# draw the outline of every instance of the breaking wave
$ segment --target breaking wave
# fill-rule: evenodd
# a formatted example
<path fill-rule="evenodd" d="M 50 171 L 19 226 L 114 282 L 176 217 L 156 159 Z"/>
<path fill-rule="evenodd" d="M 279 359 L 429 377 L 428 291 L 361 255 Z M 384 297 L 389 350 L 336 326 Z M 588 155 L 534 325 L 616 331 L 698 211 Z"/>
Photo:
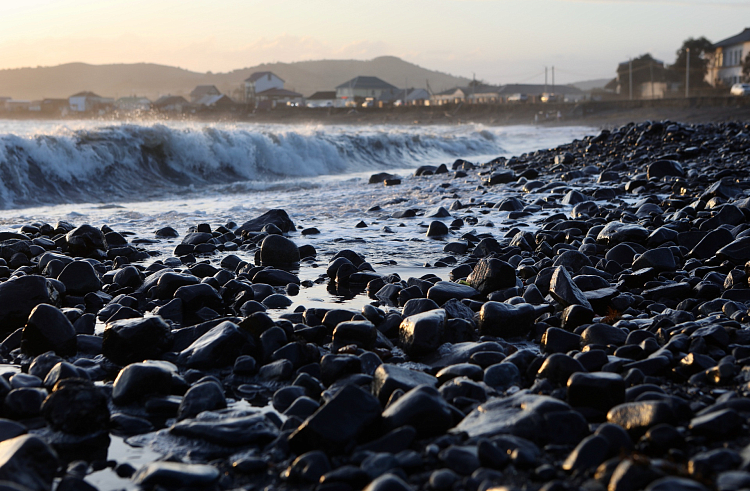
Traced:
<path fill-rule="evenodd" d="M 208 126 L 172 127 L 164 125 L 119 124 L 71 131 L 29 135 L 0 134 L 0 208 L 80 202 L 107 202 L 117 199 L 154 199 L 182 189 L 197 189 L 201 186 L 247 182 L 269 182 L 287 179 L 383 170 L 416 166 L 428 160 L 495 154 L 502 152 L 497 136 L 487 129 L 446 127 L 332 127 L 311 129 L 288 126 L 261 128 L 250 126 Z"/>

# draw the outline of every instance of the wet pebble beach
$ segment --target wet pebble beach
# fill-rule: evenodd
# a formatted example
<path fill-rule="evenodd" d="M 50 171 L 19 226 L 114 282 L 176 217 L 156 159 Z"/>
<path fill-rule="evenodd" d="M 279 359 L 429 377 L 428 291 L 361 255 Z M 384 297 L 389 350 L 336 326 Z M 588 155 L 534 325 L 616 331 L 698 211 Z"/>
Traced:
<path fill-rule="evenodd" d="M 599 131 L 551 149 L 478 161 L 468 158 L 319 187 L 277 197 L 267 190 L 264 211 L 249 216 L 244 209 L 161 222 L 88 220 L 79 214 L 50 223 L 32 219 L 0 229 L 0 491 L 168 490 L 437 490 L 735 491 L 750 488 L 750 282 L 750 125 L 739 123 L 688 125 L 662 120 Z M 323 198 L 306 205 L 311 194 Z"/>

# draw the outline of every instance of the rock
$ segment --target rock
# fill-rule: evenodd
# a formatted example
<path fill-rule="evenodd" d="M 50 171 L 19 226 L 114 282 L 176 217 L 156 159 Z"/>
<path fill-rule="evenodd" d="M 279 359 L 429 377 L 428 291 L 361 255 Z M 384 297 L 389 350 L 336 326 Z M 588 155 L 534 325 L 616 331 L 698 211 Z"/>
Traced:
<path fill-rule="evenodd" d="M 658 479 L 650 483 L 645 489 L 645 491 L 710 491 L 707 487 L 695 481 L 685 478 L 668 476 Z"/>
<path fill-rule="evenodd" d="M 25 275 L 0 283 L 0 336 L 4 338 L 17 329 L 23 327 L 33 309 L 38 305 L 44 303 L 53 305 L 58 304 L 59 295 L 52 285 L 43 276 L 31 275 Z"/>
<path fill-rule="evenodd" d="M 596 241 L 611 246 L 624 242 L 631 242 L 640 243 L 645 242 L 649 235 L 649 231 L 643 227 L 638 225 L 619 222 L 610 222 L 599 232 Z"/>
<path fill-rule="evenodd" d="M 189 388 L 183 397 L 179 407 L 177 417 L 179 421 L 189 418 L 193 418 L 203 411 L 211 411 L 226 408 L 227 406 L 222 387 L 214 381 L 211 380 L 198 383 Z"/>
<path fill-rule="evenodd" d="M 155 359 L 170 348 L 173 337 L 169 327 L 159 316 L 149 316 L 144 318 L 126 319 L 112 322 L 107 325 L 103 334 L 102 354 L 113 362 L 122 366 L 147 359 Z"/>
<path fill-rule="evenodd" d="M 74 256 L 85 257 L 89 256 L 98 250 L 107 251 L 108 247 L 104 234 L 98 229 L 89 225 L 85 224 L 67 233 L 66 238 L 67 245 L 69 250 Z"/>
<path fill-rule="evenodd" d="M 666 423 L 671 424 L 675 422 L 675 415 L 670 405 L 663 401 L 659 401 L 643 400 L 645 401 L 632 402 L 620 404 L 612 408 L 607 414 L 607 420 L 612 423 L 617 424 L 629 432 L 635 434 L 642 434 L 649 428 L 658 424 Z"/>
<path fill-rule="evenodd" d="M 721 248 L 731 243 L 734 239 L 730 231 L 723 228 L 718 228 L 711 231 L 693 247 L 689 253 L 689 258 L 706 259 L 714 255 Z"/>
<path fill-rule="evenodd" d="M 391 174 L 383 172 L 382 173 L 378 173 L 371 175 L 369 179 L 368 184 L 382 184 L 385 180 L 389 179 L 393 179 L 395 176 Z"/>
<path fill-rule="evenodd" d="M 200 488 L 208 488 L 218 482 L 221 474 L 217 468 L 210 465 L 200 464 L 185 464 L 176 462 L 156 461 L 143 466 L 133 477 L 134 483 L 145 489 L 151 489 L 159 487 L 169 489 Z"/>
<path fill-rule="evenodd" d="M 402 390 L 406 392 L 420 385 L 436 386 L 438 382 L 437 378 L 429 374 L 408 368 L 390 364 L 382 364 L 376 368 L 372 384 L 372 392 L 380 401 L 383 405 L 387 402 L 393 392 L 398 389 Z"/>
<path fill-rule="evenodd" d="M 575 285 L 564 266 L 558 266 L 554 271 L 550 283 L 550 295 L 561 304 L 566 307 L 572 305 L 580 305 L 585 308 L 593 311 L 593 308 L 581 290 Z"/>
<path fill-rule="evenodd" d="M 453 426 L 453 418 L 452 413 L 446 401 L 441 397 L 439 392 L 433 387 L 425 385 L 420 385 L 407 392 L 383 411 L 383 424 L 387 429 L 392 430 L 407 425 L 412 426 L 417 432 L 418 437 L 422 438 L 441 434 Z"/>
<path fill-rule="evenodd" d="M 595 468 L 605 460 L 609 449 L 609 443 L 607 439 L 599 435 L 590 435 L 582 440 L 568 456 L 562 465 L 563 470 L 570 472 L 590 470 Z"/>
<path fill-rule="evenodd" d="M 690 422 L 689 428 L 692 433 L 706 436 L 713 439 L 720 439 L 728 437 L 735 434 L 740 430 L 745 419 L 734 409 L 728 408 L 703 415 L 693 418 Z"/>
<path fill-rule="evenodd" d="M 470 286 L 446 281 L 437 281 L 427 292 L 427 298 L 428 298 L 434 301 L 439 305 L 441 305 L 453 298 L 457 299 L 472 298 L 480 294 L 479 292 Z"/>
<path fill-rule="evenodd" d="M 635 259 L 632 264 L 632 268 L 634 271 L 646 268 L 653 268 L 656 272 L 670 271 L 674 271 L 677 266 L 674 256 L 669 248 L 657 248 L 648 250 Z"/>
<path fill-rule="evenodd" d="M 672 176 L 684 177 L 685 173 L 681 165 L 677 162 L 673 160 L 658 160 L 648 165 L 647 170 L 647 177 L 648 179 Z"/>
<path fill-rule="evenodd" d="M 544 353 L 565 353 L 569 351 L 579 349 L 581 344 L 581 336 L 577 334 L 569 332 L 559 328 L 553 327 L 549 327 L 545 332 L 541 340 L 541 348 Z"/>
<path fill-rule="evenodd" d="M 155 233 L 156 238 L 174 238 L 179 237 L 179 233 L 173 228 L 168 226 L 158 229 Z"/>
<path fill-rule="evenodd" d="M 750 237 L 743 237 L 733 241 L 725 246 L 716 251 L 716 255 L 719 259 L 730 261 L 736 265 L 744 264 L 746 262 L 750 260 Z"/>
<path fill-rule="evenodd" d="M 439 459 L 449 468 L 458 474 L 467 476 L 470 475 L 481 466 L 476 450 L 469 447 L 463 447 L 452 445 L 440 452 Z"/>
<path fill-rule="evenodd" d="M 212 328 L 180 353 L 178 357 L 179 362 L 193 368 L 217 368 L 232 365 L 238 356 L 250 353 L 254 347 L 254 343 L 249 335 L 236 324 L 229 321 L 225 321 Z"/>
<path fill-rule="evenodd" d="M 379 421 L 381 412 L 381 405 L 374 396 L 353 385 L 346 385 L 337 392 L 322 406 L 290 435 L 289 444 L 293 452 L 300 454 L 312 450 L 319 449 L 329 452 L 340 452 L 355 443 L 357 438 Z"/>
<path fill-rule="evenodd" d="M 65 285 L 67 294 L 82 296 L 88 293 L 98 291 L 101 286 L 101 282 L 92 265 L 86 261 L 74 261 L 65 266 L 57 279 Z"/>
<path fill-rule="evenodd" d="M 487 367 L 484 371 L 483 381 L 489 386 L 499 391 L 503 391 L 513 386 L 521 386 L 521 373 L 517 366 L 511 363 L 500 362 Z"/>
<path fill-rule="evenodd" d="M 112 392 L 112 399 L 115 404 L 124 405 L 140 401 L 152 395 L 169 395 L 171 390 L 173 368 L 164 362 L 147 361 L 142 363 L 131 363 L 119 372 L 114 382 Z"/>
<path fill-rule="evenodd" d="M 559 385 L 565 385 L 569 377 L 577 372 L 585 372 L 585 369 L 579 361 L 565 354 L 560 353 L 556 353 L 547 357 L 542 364 L 537 373 L 537 377 L 550 380 L 552 382 Z"/>
<path fill-rule="evenodd" d="M 412 491 L 412 488 L 397 475 L 388 473 L 390 474 L 384 474 L 372 481 L 363 491 Z"/>
<path fill-rule="evenodd" d="M 41 408 L 42 414 L 51 427 L 55 430 L 70 434 L 83 435 L 106 431 L 109 427 L 110 416 L 105 393 L 88 380 L 76 379 L 65 379 L 55 384 L 54 390 L 44 401 Z"/>
<path fill-rule="evenodd" d="M 402 349 L 411 356 L 427 354 L 437 349 L 441 342 L 446 323 L 446 317 L 445 310 L 441 309 L 420 313 L 403 319 L 399 327 L 399 339 Z"/>
<path fill-rule="evenodd" d="M 534 319 L 540 315 L 537 311 L 535 307 L 530 304 L 525 303 L 514 305 L 491 301 L 483 303 L 478 316 L 479 320 L 478 324 L 480 332 L 487 335 L 492 335 L 505 338 L 524 336 L 530 332 Z"/>
<path fill-rule="evenodd" d="M 72 324 L 58 308 L 48 304 L 40 304 L 32 311 L 23 330 L 21 348 L 24 353 L 34 356 L 47 352 L 52 351 L 61 356 L 71 356 L 76 354 L 77 350 L 76 332 Z"/>
<path fill-rule="evenodd" d="M 428 218 L 443 218 L 450 217 L 451 215 L 449 211 L 444 208 L 445 207 L 440 206 L 440 207 L 426 213 L 425 216 Z"/>
<path fill-rule="evenodd" d="M 625 402 L 625 382 L 619 374 L 604 372 L 584 373 L 573 373 L 567 381 L 567 402 L 574 407 L 585 407 L 592 408 L 605 413 L 613 407 Z"/>
<path fill-rule="evenodd" d="M 259 232 L 267 225 L 272 224 L 276 226 L 284 233 L 295 230 L 294 224 L 285 211 L 280 209 L 272 209 L 260 216 L 246 222 L 236 230 L 239 232 Z"/>
<path fill-rule="evenodd" d="M 286 480 L 295 483 L 317 484 L 323 475 L 327 473 L 331 470 L 331 465 L 329 460 L 325 453 L 320 451 L 312 451 L 303 454 L 296 458 L 286 470 L 282 472 L 281 477 Z"/>
<path fill-rule="evenodd" d="M 299 262 L 300 258 L 299 250 L 295 243 L 288 239 L 280 235 L 268 235 L 261 244 L 260 249 L 261 264 L 264 266 L 289 266 Z"/>
<path fill-rule="evenodd" d="M 403 317 L 407 317 L 428 311 L 435 310 L 440 308 L 438 304 L 432 300 L 425 298 L 412 298 L 403 305 L 402 314 Z"/>
<path fill-rule="evenodd" d="M 332 346 L 331 348 L 334 352 L 344 346 L 355 344 L 359 347 L 370 351 L 374 348 L 377 337 L 377 328 L 369 321 L 365 320 L 363 321 L 351 321 L 338 323 L 333 332 Z"/>
<path fill-rule="evenodd" d="M 619 346 L 625 343 L 627 335 L 622 329 L 601 323 L 591 325 L 584 330 L 581 335 L 582 343 L 585 345 L 591 344 L 598 345 L 612 345 Z"/>
<path fill-rule="evenodd" d="M 256 414 L 232 416 L 222 414 L 222 411 L 205 412 L 194 419 L 178 422 L 169 429 L 169 433 L 174 435 L 207 442 L 226 447 L 240 447 L 250 445 L 257 445 L 264 446 L 279 436 L 279 429 L 265 416 L 261 414 Z"/>
<path fill-rule="evenodd" d="M 7 481 L 18 485 L 30 491 L 50 491 L 59 463 L 56 452 L 40 438 L 34 435 L 23 435 L 0 442 L 0 481 Z"/>
<path fill-rule="evenodd" d="M 441 237 L 445 236 L 449 234 L 449 230 L 447 226 L 443 222 L 437 221 L 432 221 L 429 226 L 425 236 L 430 237 Z"/>
<path fill-rule="evenodd" d="M 516 278 L 515 269 L 508 263 L 495 258 L 482 258 L 474 268 L 472 272 L 467 278 L 467 282 L 475 289 L 482 294 L 485 295 L 495 291 L 516 286 Z"/>

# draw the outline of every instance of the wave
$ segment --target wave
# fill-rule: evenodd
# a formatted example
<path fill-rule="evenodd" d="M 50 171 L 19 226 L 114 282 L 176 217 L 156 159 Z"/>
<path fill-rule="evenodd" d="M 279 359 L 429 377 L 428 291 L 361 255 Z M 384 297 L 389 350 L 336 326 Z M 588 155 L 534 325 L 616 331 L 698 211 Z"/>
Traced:
<path fill-rule="evenodd" d="M 0 135 L 0 208 L 79 202 L 107 202 L 117 199 L 151 199 L 186 188 L 196 189 L 200 186 L 258 181 L 276 181 L 289 178 L 301 178 L 415 166 L 427 160 L 502 153 L 497 136 L 485 129 L 411 128 L 384 127 L 369 129 L 332 127 L 315 129 L 235 127 L 171 127 L 160 125 L 121 124 L 59 133 L 22 136 L 11 134 Z"/>

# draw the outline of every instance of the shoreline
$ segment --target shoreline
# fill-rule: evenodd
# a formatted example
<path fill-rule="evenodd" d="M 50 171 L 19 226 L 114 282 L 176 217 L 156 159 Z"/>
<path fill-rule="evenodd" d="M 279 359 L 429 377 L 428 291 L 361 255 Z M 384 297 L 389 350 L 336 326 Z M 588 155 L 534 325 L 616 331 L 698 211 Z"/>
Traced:
<path fill-rule="evenodd" d="M 356 188 L 357 200 L 341 204 L 340 216 L 305 210 L 303 192 L 293 214 L 282 211 L 284 195 L 263 204 L 272 210 L 237 210 L 204 216 L 186 211 L 177 228 L 162 226 L 157 234 L 128 210 L 111 226 L 83 223 L 29 224 L 18 230 L 2 230 L 0 280 L 0 352 L 6 365 L 0 385 L 4 414 L 19 432 L 4 448 L 28 473 L 0 473 L 0 477 L 23 485 L 28 474 L 49 489 L 53 477 L 121 484 L 114 472 L 132 484 L 173 488 L 199 483 L 207 489 L 234 489 L 242 486 L 311 489 L 486 489 L 491 486 L 523 486 L 536 491 L 562 488 L 615 489 L 635 482 L 647 490 L 686 488 L 703 491 L 731 480 L 738 490 L 750 483 L 747 428 L 750 355 L 750 291 L 746 266 L 750 258 L 750 125 L 739 123 L 696 125 L 656 121 L 620 127 L 545 150 L 474 163 L 459 159 L 451 165 L 419 167 L 412 175 L 382 175 Z M 110 433 L 172 457 L 135 470 L 124 456 L 107 456 Z M 322 307 L 311 300 L 323 288 L 338 300 Z M 407 278 L 392 274 L 397 269 L 425 274 Z M 68 469 L 67 462 L 83 458 L 87 464 Z M 11 376 L 8 366 L 20 366 L 25 374 Z M 715 117 L 703 110 L 694 117 Z"/>

